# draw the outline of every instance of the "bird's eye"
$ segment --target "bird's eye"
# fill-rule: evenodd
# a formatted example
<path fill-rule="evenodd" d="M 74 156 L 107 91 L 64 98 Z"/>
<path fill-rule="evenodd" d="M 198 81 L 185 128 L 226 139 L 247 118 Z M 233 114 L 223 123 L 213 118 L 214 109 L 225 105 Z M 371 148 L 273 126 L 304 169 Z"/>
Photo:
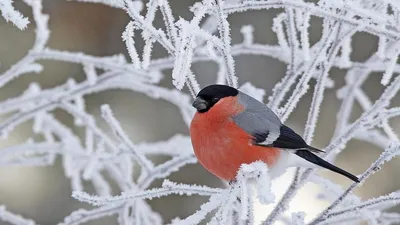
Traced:
<path fill-rule="evenodd" d="M 219 98 L 212 98 L 212 103 L 215 103 L 219 101 Z"/>

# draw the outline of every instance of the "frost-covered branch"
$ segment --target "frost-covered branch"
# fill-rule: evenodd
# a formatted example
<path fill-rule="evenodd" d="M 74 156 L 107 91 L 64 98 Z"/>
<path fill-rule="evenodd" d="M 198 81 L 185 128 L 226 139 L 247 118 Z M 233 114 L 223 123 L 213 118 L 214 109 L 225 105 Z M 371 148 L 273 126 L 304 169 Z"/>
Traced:
<path fill-rule="evenodd" d="M 368 177 L 380 169 L 380 168 L 384 162 L 388 161 L 394 157 L 400 154 L 400 146 L 398 143 L 394 146 L 392 146 L 385 150 L 377 160 L 360 176 L 360 182 L 361 182 L 365 181 Z M 318 224 L 321 222 L 325 220 L 329 219 L 330 212 L 336 208 L 352 191 L 355 187 L 356 188 L 359 184 L 355 182 L 345 191 L 325 210 L 312 222 L 309 224 L 312 225 Z M 382 199 L 379 201 L 374 203 L 374 204 L 385 203 Z M 362 209 L 364 204 L 360 204 L 358 210 Z M 396 196 L 392 193 L 392 197 Z M 365 206 L 369 206 L 368 202 Z"/>
<path fill-rule="evenodd" d="M 10 21 L 16 26 L 20 29 L 22 30 L 26 29 L 26 28 L 29 23 L 29 22 L 28 18 L 24 17 L 21 13 L 14 8 L 12 4 L 13 2 L 13 0 L 4 0 L 0 2 L 0 9 L 2 16 L 7 22 Z"/>
<path fill-rule="evenodd" d="M 203 205 L 199 211 L 185 219 L 172 223 L 175 224 L 196 224 L 202 221 L 208 213 L 214 209 L 219 208 L 216 214 L 210 222 L 214 222 L 228 219 L 227 214 L 234 212 L 231 210 L 239 210 L 240 219 L 244 221 L 248 220 L 252 210 L 248 203 L 251 196 L 250 188 L 249 184 L 251 184 L 250 180 L 254 180 L 258 195 L 259 200 L 264 204 L 268 204 L 273 202 L 274 197 L 271 193 L 270 186 L 271 182 L 268 177 L 268 169 L 264 163 L 260 162 L 256 162 L 248 165 L 244 164 L 241 168 L 234 183 L 227 189 L 211 188 L 203 186 L 182 184 L 178 184 L 167 180 L 163 182 L 162 187 L 139 192 L 127 193 L 123 193 L 119 196 L 92 196 L 86 192 L 75 191 L 72 196 L 81 201 L 89 203 L 96 206 L 120 206 L 128 204 L 128 202 L 138 199 L 147 199 L 158 198 L 172 194 L 185 195 L 195 195 L 210 196 L 209 201 Z M 241 205 L 241 209 L 235 209 L 233 206 L 237 199 L 240 199 Z"/>
<path fill-rule="evenodd" d="M 7 211 L 6 207 L 4 205 L 0 205 L 0 220 L 4 222 L 6 222 L 13 225 L 35 225 L 36 223 L 32 220 L 24 218 L 22 216 L 14 214 L 14 213 Z"/>

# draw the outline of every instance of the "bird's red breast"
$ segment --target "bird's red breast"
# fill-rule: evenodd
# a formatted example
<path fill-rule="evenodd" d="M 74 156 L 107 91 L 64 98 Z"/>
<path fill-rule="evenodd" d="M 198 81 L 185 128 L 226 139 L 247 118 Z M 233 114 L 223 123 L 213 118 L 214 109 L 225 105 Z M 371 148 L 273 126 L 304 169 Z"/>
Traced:
<path fill-rule="evenodd" d="M 262 160 L 270 166 L 274 166 L 280 155 L 280 150 L 277 148 L 270 148 L 253 145 L 253 140 L 252 136 L 235 124 L 232 117 L 245 110 L 245 107 L 238 102 L 237 97 L 225 97 L 217 102 L 209 111 L 202 113 L 196 112 L 196 113 L 191 123 L 190 130 L 191 139 L 195 154 L 201 164 L 210 172 L 222 179 L 227 180 L 234 180 L 241 164 L 254 162 L 258 160 Z"/>

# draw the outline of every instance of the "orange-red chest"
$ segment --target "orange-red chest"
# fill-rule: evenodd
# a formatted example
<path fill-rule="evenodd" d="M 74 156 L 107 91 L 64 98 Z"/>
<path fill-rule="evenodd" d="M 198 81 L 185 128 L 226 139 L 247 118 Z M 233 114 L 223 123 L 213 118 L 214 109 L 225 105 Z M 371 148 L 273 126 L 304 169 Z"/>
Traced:
<path fill-rule="evenodd" d="M 253 145 L 251 136 L 234 123 L 231 116 L 237 114 L 241 109 L 235 106 L 235 99 L 226 99 L 224 102 L 218 103 L 206 113 L 196 113 L 191 123 L 190 130 L 191 139 L 195 154 L 201 164 L 210 172 L 222 179 L 230 181 L 235 178 L 241 164 L 246 163 L 250 163 L 259 160 L 266 162 L 269 166 L 273 166 L 279 157 L 279 149 L 262 147 Z M 227 110 L 230 111 L 227 115 Z"/>

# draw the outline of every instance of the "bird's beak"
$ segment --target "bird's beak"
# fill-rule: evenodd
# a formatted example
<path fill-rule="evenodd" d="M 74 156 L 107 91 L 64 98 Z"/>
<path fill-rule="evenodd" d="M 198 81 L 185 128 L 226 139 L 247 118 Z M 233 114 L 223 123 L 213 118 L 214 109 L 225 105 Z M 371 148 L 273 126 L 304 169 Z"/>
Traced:
<path fill-rule="evenodd" d="M 208 108 L 208 104 L 207 101 L 206 101 L 200 97 L 197 97 L 192 104 L 192 106 L 196 108 L 199 112 L 201 112 L 207 109 Z"/>

